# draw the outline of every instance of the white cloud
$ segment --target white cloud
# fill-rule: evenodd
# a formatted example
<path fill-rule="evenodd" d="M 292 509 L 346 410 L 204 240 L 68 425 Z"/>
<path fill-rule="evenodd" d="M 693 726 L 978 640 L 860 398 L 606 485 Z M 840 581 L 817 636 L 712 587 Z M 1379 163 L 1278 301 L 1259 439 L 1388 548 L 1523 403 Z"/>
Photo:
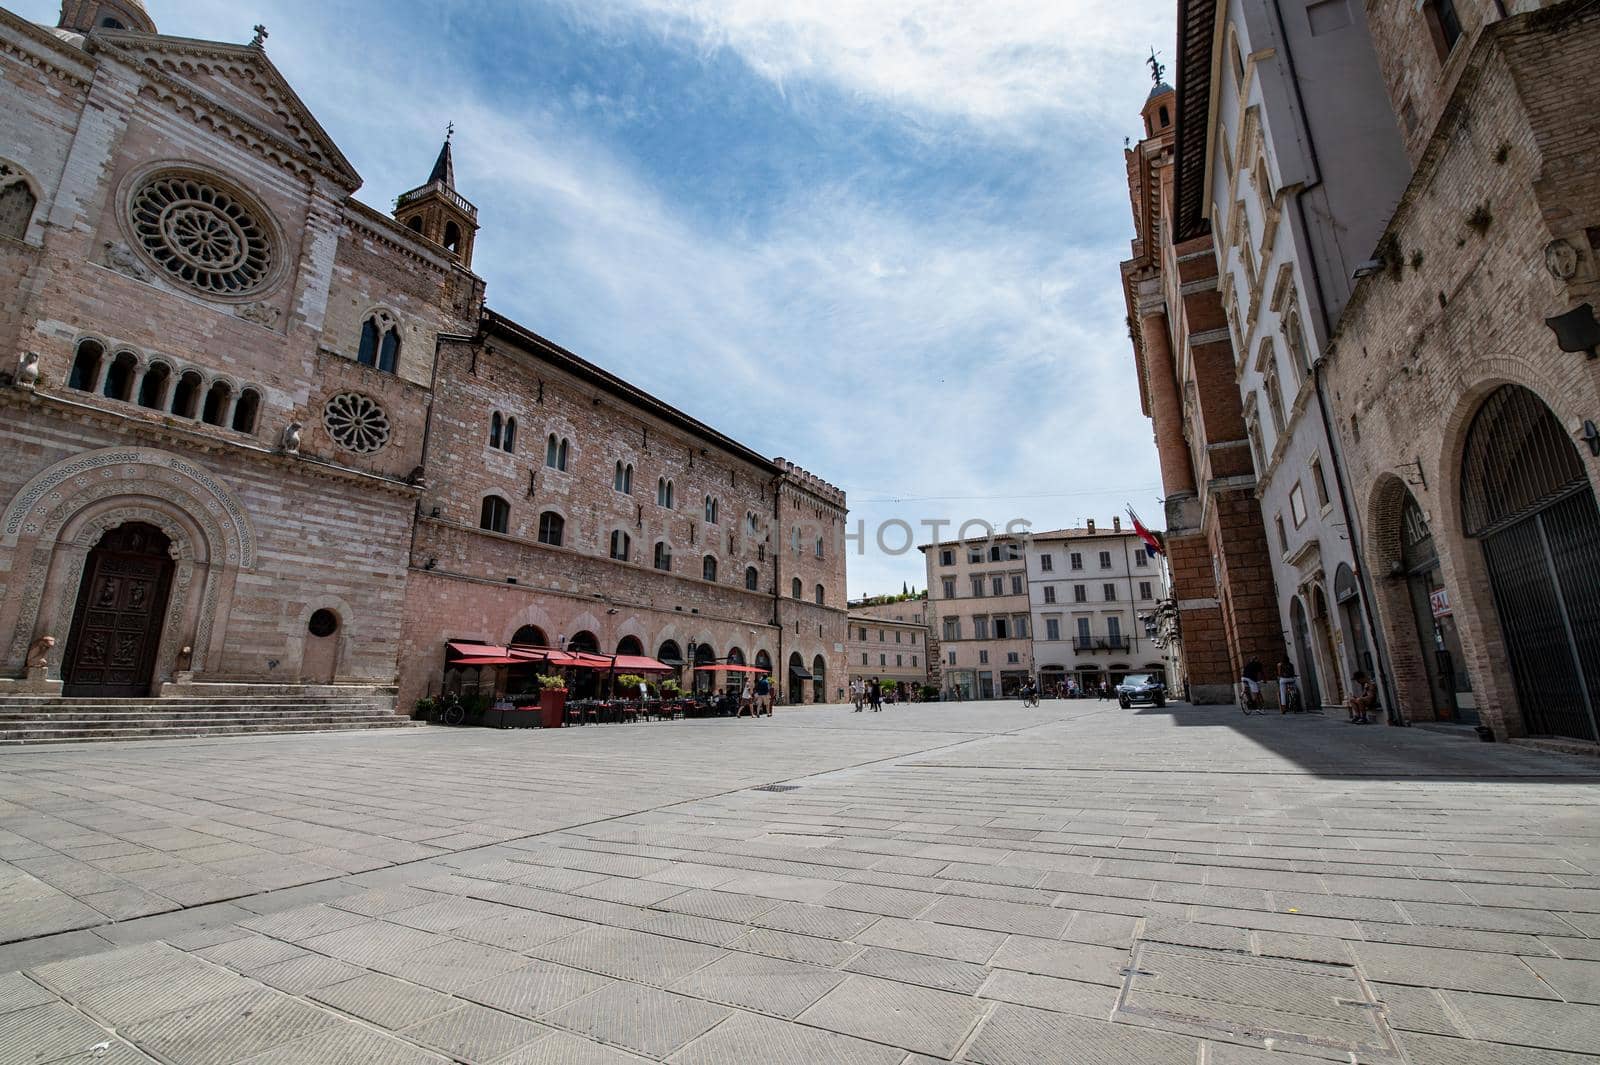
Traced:
<path fill-rule="evenodd" d="M 1153 44 L 1163 48 L 1170 39 L 1170 4 L 1144 0 L 637 0 L 613 0 L 607 11 L 632 9 L 665 19 L 664 30 L 694 39 L 703 49 L 731 48 L 773 82 L 820 78 L 902 107 L 995 122 L 1011 122 L 1063 111 L 1104 115 L 1107 82 L 1128 77 L 1130 64 Z"/>

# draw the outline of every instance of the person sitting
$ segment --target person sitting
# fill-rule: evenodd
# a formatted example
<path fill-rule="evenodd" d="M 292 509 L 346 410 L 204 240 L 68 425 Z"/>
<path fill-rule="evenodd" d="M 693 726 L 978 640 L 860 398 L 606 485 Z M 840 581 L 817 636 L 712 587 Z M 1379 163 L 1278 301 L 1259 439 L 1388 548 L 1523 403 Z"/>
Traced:
<path fill-rule="evenodd" d="M 1375 682 L 1363 671 L 1356 671 L 1352 677 L 1355 687 L 1346 703 L 1349 723 L 1367 724 L 1372 723 L 1370 715 L 1376 706 L 1378 697 Z"/>

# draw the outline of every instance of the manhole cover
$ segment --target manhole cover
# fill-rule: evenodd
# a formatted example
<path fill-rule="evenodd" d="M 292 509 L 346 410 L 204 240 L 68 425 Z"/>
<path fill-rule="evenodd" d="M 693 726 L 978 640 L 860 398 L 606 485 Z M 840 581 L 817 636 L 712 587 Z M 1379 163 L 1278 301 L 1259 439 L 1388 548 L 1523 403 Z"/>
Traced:
<path fill-rule="evenodd" d="M 1228 951 L 1141 941 L 1136 945 L 1114 1018 L 1123 1023 L 1332 1059 L 1381 1065 L 1400 1061 L 1381 1008 L 1352 966 L 1260 957 Z"/>
<path fill-rule="evenodd" d="M 775 784 L 773 785 L 760 786 L 751 790 L 762 792 L 788 792 L 800 789 L 798 785 L 789 785 Z"/>

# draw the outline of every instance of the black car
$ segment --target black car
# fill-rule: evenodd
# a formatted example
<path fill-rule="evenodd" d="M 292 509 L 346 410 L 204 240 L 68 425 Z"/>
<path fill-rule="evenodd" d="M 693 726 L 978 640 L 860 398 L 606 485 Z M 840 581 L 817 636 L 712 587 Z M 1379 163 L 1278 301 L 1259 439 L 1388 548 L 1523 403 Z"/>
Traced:
<path fill-rule="evenodd" d="M 1166 693 L 1164 684 L 1158 676 L 1147 674 L 1132 674 L 1125 677 L 1116 689 L 1119 705 L 1126 709 L 1137 703 L 1145 703 L 1157 707 L 1164 707 L 1166 700 Z"/>

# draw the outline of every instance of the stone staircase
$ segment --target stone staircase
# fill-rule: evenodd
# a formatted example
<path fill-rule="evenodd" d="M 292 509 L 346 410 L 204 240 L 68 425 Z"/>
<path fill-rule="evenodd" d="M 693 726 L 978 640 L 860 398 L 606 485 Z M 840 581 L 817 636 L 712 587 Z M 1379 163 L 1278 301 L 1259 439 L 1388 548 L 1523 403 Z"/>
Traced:
<path fill-rule="evenodd" d="M 219 686 L 215 692 L 191 693 L 198 685 L 178 695 L 135 699 L 78 698 L 0 694 L 0 746 L 35 745 L 123 740 L 183 739 L 199 737 L 402 728 L 416 724 L 408 718 L 394 714 L 394 688 L 263 686 Z"/>

